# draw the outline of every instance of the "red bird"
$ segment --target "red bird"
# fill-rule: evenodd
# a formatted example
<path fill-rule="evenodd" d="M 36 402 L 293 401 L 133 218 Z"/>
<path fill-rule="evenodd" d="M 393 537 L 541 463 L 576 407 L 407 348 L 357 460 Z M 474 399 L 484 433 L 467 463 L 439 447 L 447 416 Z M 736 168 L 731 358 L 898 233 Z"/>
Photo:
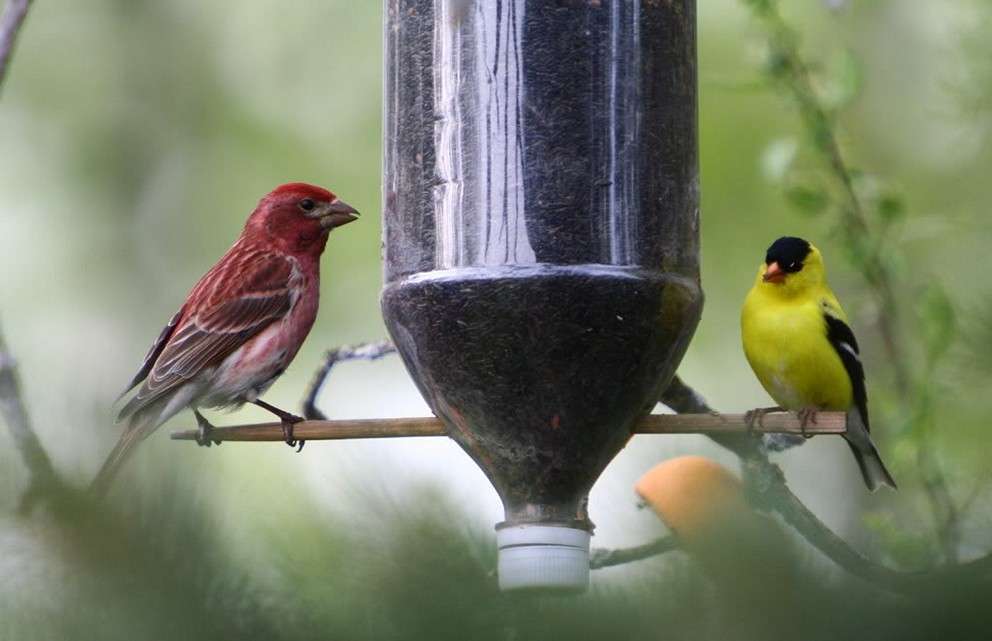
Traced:
<path fill-rule="evenodd" d="M 260 200 L 235 244 L 194 286 L 186 300 L 155 341 L 124 394 L 140 384 L 138 391 L 120 411 L 118 421 L 128 420 L 126 429 L 91 485 L 96 494 L 103 494 L 134 447 L 163 423 L 186 407 L 192 408 L 200 428 L 199 444 L 210 445 L 210 425 L 197 408 L 233 408 L 251 402 L 280 417 L 287 444 L 294 445 L 292 426 L 303 419 L 266 403 L 258 397 L 285 371 L 309 333 L 318 311 L 320 258 L 331 230 L 356 220 L 359 212 L 325 189 L 303 183 L 290 183 L 278 187 Z"/>

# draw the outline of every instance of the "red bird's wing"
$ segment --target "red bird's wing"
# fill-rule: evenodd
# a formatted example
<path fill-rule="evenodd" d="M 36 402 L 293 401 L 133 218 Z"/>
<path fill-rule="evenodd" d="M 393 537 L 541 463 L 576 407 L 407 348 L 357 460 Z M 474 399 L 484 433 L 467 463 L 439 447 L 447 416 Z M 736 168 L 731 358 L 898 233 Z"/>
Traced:
<path fill-rule="evenodd" d="M 174 331 L 182 315 L 185 304 L 170 320 L 153 343 L 146 355 L 139 370 L 128 385 L 120 394 L 117 400 L 119 400 L 145 379 L 150 372 L 156 360 L 161 353 L 170 337 Z"/>
<path fill-rule="evenodd" d="M 171 330 L 167 326 L 168 336 L 160 345 L 153 346 L 141 371 L 148 373 L 139 391 L 121 410 L 118 421 L 128 417 L 157 402 L 195 377 L 207 368 L 217 365 L 251 338 L 289 313 L 298 292 L 293 282 L 294 268 L 289 259 L 279 254 L 254 252 L 243 255 L 230 255 L 204 276 L 191 293 L 183 309 L 187 312 Z"/>

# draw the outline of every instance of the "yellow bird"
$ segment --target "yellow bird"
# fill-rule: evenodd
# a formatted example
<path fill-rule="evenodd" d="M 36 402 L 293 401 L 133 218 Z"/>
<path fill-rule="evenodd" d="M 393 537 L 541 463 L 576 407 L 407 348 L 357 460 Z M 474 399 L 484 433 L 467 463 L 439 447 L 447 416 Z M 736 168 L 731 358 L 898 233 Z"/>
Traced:
<path fill-rule="evenodd" d="M 744 302 L 741 319 L 743 347 L 748 361 L 760 382 L 779 407 L 754 410 L 750 415 L 758 420 L 765 412 L 789 410 L 798 412 L 804 426 L 815 419 L 817 410 L 847 411 L 848 415 L 846 438 L 868 487 L 872 492 L 884 484 L 895 489 L 896 484 L 884 465 L 870 436 L 864 370 L 859 358 L 859 348 L 843 310 L 826 282 L 824 265 L 820 251 L 806 240 L 794 237 L 781 237 L 769 247 L 754 284 Z"/>

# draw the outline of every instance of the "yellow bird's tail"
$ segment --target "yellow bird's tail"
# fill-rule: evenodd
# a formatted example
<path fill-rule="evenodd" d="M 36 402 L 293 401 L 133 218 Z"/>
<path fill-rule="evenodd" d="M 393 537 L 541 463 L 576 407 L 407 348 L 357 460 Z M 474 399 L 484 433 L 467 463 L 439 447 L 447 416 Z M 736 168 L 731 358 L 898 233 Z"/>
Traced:
<path fill-rule="evenodd" d="M 884 464 L 878 451 L 869 434 L 857 409 L 848 412 L 848 427 L 845 436 L 864 479 L 865 484 L 872 493 L 884 485 L 893 489 L 897 489 L 896 483 Z"/>

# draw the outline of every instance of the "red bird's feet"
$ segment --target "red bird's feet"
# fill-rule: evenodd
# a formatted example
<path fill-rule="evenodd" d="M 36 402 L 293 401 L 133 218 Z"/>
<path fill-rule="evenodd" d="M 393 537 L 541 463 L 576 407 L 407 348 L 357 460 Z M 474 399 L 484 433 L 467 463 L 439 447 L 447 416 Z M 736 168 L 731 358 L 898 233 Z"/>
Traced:
<path fill-rule="evenodd" d="M 744 416 L 744 421 L 747 426 L 748 433 L 753 433 L 757 427 L 763 427 L 763 420 L 765 415 L 771 413 L 784 411 L 784 409 L 778 406 L 773 407 L 757 408 L 747 411 Z"/>
<path fill-rule="evenodd" d="M 194 414 L 198 425 L 196 440 L 199 446 L 209 447 L 213 444 L 220 445 L 221 441 L 212 439 L 211 434 L 214 428 L 198 410 L 194 410 Z"/>
<path fill-rule="evenodd" d="M 297 452 L 302 451 L 306 441 L 302 439 L 298 441 L 294 438 L 294 428 L 295 424 L 306 420 L 301 417 L 285 411 L 265 402 L 260 399 L 256 399 L 253 403 L 279 417 L 281 421 L 283 434 L 285 443 L 291 447 L 297 447 Z"/>
<path fill-rule="evenodd" d="M 812 435 L 807 433 L 806 429 L 810 424 L 815 425 L 817 424 L 817 414 L 819 410 L 814 407 L 808 407 L 800 409 L 796 414 L 800 421 L 800 425 L 802 436 L 807 439 L 812 437 Z"/>
<path fill-rule="evenodd" d="M 282 418 L 282 429 L 285 443 L 291 447 L 297 447 L 296 452 L 299 453 L 303 448 L 306 442 L 305 440 L 301 439 L 297 441 L 294 437 L 294 424 L 305 420 L 301 417 L 293 416 L 292 419 Z"/>

